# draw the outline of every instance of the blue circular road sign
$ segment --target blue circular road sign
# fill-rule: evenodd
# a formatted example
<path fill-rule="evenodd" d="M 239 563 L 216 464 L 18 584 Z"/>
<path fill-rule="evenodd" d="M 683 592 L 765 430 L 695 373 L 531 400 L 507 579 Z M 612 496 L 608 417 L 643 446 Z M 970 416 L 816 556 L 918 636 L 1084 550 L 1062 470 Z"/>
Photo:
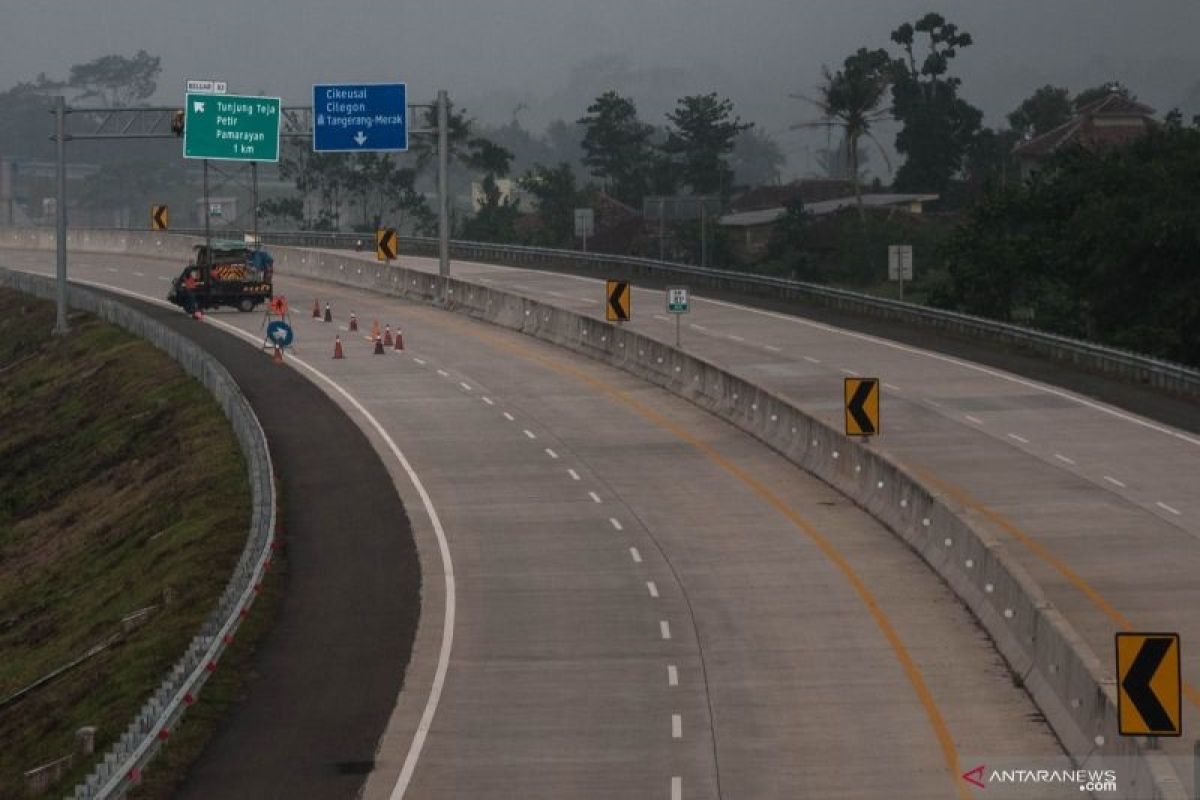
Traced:
<path fill-rule="evenodd" d="M 267 327 L 267 336 L 277 345 L 281 347 L 286 347 L 292 343 L 294 336 L 291 328 L 287 323 L 277 320 L 269 323 Z"/>

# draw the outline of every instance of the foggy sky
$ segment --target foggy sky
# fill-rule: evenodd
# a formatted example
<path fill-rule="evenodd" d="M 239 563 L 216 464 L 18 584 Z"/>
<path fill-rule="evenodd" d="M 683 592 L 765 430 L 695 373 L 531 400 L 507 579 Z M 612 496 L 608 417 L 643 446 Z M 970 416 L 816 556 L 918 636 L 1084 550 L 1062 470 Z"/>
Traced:
<path fill-rule="evenodd" d="M 1117 78 L 1161 113 L 1178 104 L 1190 115 L 1200 113 L 1200 3 L 1193 0 L 946 0 L 940 3 L 895 0 L 513 0 L 283 0 L 0 0 L 0 90 L 44 72 L 53 78 L 65 77 L 70 65 L 111 53 L 131 55 L 140 47 L 164 59 L 156 104 L 178 104 L 187 78 L 227 80 L 231 92 L 277 94 L 288 104 L 309 104 L 312 83 L 403 80 L 409 84 L 410 102 L 425 101 L 441 87 L 485 123 L 507 123 L 519 102 L 521 123 L 538 132 L 553 118 L 577 119 L 593 96 L 610 87 L 636 98 L 642 117 L 658 124 L 680 95 L 715 90 L 733 99 L 738 113 L 778 138 L 790 155 L 789 176 L 805 172 L 805 145 L 819 146 L 823 136 L 788 130 L 790 124 L 814 118 L 812 109 L 788 93 L 811 94 L 824 63 L 834 66 L 860 46 L 895 48 L 888 35 L 897 25 L 935 9 L 972 34 L 976 44 L 960 52 L 952 71 L 964 79 L 963 96 L 984 110 L 987 124 L 995 125 L 1036 87 L 1050 82 L 1076 90 Z"/>

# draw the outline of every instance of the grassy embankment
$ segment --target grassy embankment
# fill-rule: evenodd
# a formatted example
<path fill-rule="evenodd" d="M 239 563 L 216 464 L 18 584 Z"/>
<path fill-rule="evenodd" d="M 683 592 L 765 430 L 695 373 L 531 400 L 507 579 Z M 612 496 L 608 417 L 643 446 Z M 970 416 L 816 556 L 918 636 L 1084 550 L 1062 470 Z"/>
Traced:
<path fill-rule="evenodd" d="M 72 753 L 77 728 L 97 725 L 96 753 L 103 754 L 180 655 L 221 592 L 245 542 L 250 516 L 246 470 L 231 428 L 210 395 L 168 357 L 141 340 L 89 316 L 75 315 L 68 338 L 52 337 L 53 305 L 0 289 L 0 701 L 120 633 L 107 649 L 16 703 L 0 710 L 0 798 L 24 795 L 22 772 Z M 223 680 L 195 712 L 200 725 L 188 734 L 195 752 L 214 724 L 212 705 L 224 706 L 239 689 Z M 61 796 L 91 765 L 78 757 L 71 772 L 51 792 Z M 124 617 L 149 608 L 144 624 L 123 626 Z"/>

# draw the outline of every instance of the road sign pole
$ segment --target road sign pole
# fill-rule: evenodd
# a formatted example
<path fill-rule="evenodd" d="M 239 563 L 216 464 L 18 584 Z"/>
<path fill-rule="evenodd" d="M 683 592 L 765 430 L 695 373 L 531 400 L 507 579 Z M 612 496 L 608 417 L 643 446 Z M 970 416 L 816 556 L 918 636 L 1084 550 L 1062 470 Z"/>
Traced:
<path fill-rule="evenodd" d="M 705 204 L 703 199 L 700 200 L 700 228 L 701 250 L 700 265 L 702 268 L 707 267 L 707 247 L 706 224 Z"/>
<path fill-rule="evenodd" d="M 56 206 L 56 258 L 57 262 L 56 325 L 53 332 L 58 335 L 66 335 L 68 331 L 66 308 L 67 302 L 67 240 L 65 141 L 66 140 L 65 121 L 66 109 L 64 96 L 56 96 L 54 106 L 57 173 Z"/>
<path fill-rule="evenodd" d="M 1193 764 L 1194 777 L 1193 781 L 1193 794 L 1196 800 L 1200 800 L 1200 740 L 1194 741 Z"/>
<path fill-rule="evenodd" d="M 448 98 L 446 90 L 439 90 L 437 96 L 438 154 L 439 253 L 439 271 L 443 284 L 443 297 L 445 297 L 449 275 L 448 169 Z"/>
<path fill-rule="evenodd" d="M 210 215 L 209 178 L 209 160 L 204 158 L 202 171 L 203 189 L 203 203 L 205 227 L 205 238 L 207 257 L 211 258 L 211 238 Z"/>
<path fill-rule="evenodd" d="M 258 179 L 257 162 L 251 162 L 252 190 L 252 229 L 254 241 L 254 249 L 259 250 L 258 211 Z"/>
<path fill-rule="evenodd" d="M 680 314 L 675 314 L 676 322 L 676 330 L 675 345 L 676 349 L 680 349 L 681 316 Z"/>

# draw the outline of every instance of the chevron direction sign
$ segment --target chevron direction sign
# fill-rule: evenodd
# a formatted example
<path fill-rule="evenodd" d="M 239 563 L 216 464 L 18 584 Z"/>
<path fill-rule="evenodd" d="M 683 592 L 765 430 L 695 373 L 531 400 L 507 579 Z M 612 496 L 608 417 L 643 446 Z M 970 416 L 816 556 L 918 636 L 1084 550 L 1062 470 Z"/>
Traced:
<path fill-rule="evenodd" d="M 628 282 L 612 280 L 607 280 L 606 285 L 606 302 L 605 309 L 607 321 L 629 321 L 631 317 L 631 286 Z"/>
<path fill-rule="evenodd" d="M 872 436 L 879 434 L 880 424 L 880 401 L 879 378 L 845 378 L 844 383 L 845 423 L 845 432 L 847 436 Z"/>
<path fill-rule="evenodd" d="M 1119 733 L 1123 736 L 1158 736 L 1177 737 L 1182 735 L 1181 670 L 1180 637 L 1178 633 L 1116 633 L 1116 645 Z"/>

